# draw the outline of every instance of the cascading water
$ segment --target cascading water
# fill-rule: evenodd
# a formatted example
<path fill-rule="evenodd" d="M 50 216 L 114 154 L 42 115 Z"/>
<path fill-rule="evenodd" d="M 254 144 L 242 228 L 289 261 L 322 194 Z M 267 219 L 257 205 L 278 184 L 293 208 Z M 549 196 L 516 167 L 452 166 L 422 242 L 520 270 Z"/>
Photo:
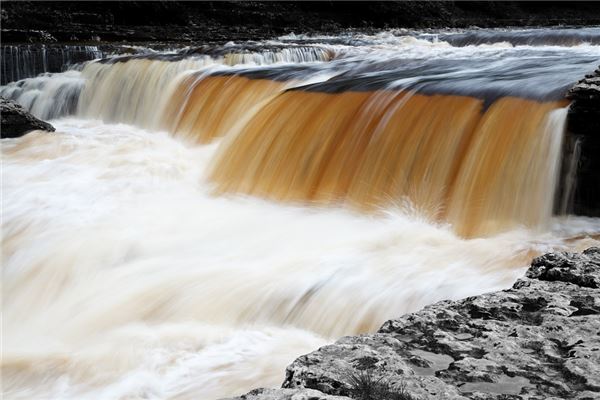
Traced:
<path fill-rule="evenodd" d="M 105 53 L 96 46 L 84 46 L 54 45 L 50 46 L 42 45 L 3 45 L 0 47 L 1 53 L 1 67 L 2 75 L 1 84 L 36 76 L 42 73 L 51 72 L 60 72 L 72 65 L 83 62 L 104 57 Z"/>
<path fill-rule="evenodd" d="M 599 243 L 600 221 L 596 218 L 551 215 L 559 171 L 566 114 L 565 89 L 599 62 L 598 29 L 579 36 L 566 29 L 569 41 L 561 44 L 556 30 L 543 42 L 544 31 L 527 34 L 537 40 L 522 44 L 523 32 L 501 31 L 503 41 L 485 39 L 484 44 L 455 46 L 443 35 L 394 33 L 313 38 L 289 36 L 244 50 L 237 45 L 203 54 L 188 50 L 150 56 L 122 57 L 87 63 L 80 69 L 23 80 L 0 88 L 0 94 L 17 100 L 41 117 L 55 118 L 56 133 L 33 132 L 21 138 L 2 140 L 3 391 L 6 398 L 99 399 L 143 398 L 214 399 L 281 383 L 285 366 L 295 358 L 342 335 L 373 331 L 386 320 L 438 300 L 462 297 L 511 285 L 534 255 L 553 250 L 580 249 Z"/>

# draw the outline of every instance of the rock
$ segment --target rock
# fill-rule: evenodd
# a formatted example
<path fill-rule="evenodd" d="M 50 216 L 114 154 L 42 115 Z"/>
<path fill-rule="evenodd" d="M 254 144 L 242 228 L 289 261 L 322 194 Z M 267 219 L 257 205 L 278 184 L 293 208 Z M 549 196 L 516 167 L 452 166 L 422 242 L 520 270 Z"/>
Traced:
<path fill-rule="evenodd" d="M 256 389 L 244 395 L 229 400 L 351 400 L 347 397 L 331 396 L 315 390 L 307 389 Z"/>
<path fill-rule="evenodd" d="M 595 70 L 593 74 L 589 74 L 583 79 L 578 82 L 571 88 L 567 94 L 567 98 L 574 100 L 578 100 L 600 102 L 600 67 Z"/>
<path fill-rule="evenodd" d="M 1 117 L 0 138 L 13 138 L 22 136 L 29 131 L 36 130 L 55 131 L 54 127 L 48 123 L 38 119 L 25 110 L 22 106 L 11 100 L 0 97 L 0 107 Z"/>
<path fill-rule="evenodd" d="M 592 248 L 580 253 L 552 253 L 536 258 L 523 279 L 516 282 L 511 289 L 471 297 L 458 301 L 442 301 L 417 312 L 386 322 L 377 333 L 343 338 L 332 344 L 300 357 L 287 368 L 283 389 L 255 392 L 239 399 L 288 399 L 286 390 L 314 389 L 319 391 L 314 399 L 327 398 L 322 394 L 353 397 L 356 392 L 349 377 L 368 373 L 394 390 L 404 391 L 408 396 L 386 398 L 425 399 L 478 399 L 482 400 L 519 399 L 600 399 L 600 248 Z"/>
<path fill-rule="evenodd" d="M 577 254 L 574 256 L 568 253 L 550 253 L 534 259 L 529 270 L 527 271 L 526 277 L 546 281 L 558 281 L 574 283 L 579 286 L 599 289 L 600 287 L 600 249 L 596 248 L 590 248 L 581 255 Z"/>
<path fill-rule="evenodd" d="M 569 108 L 567 123 L 567 136 L 564 148 L 565 152 L 563 165 L 576 165 L 576 180 L 573 190 L 572 199 L 564 207 L 566 212 L 579 215 L 600 216 L 600 176 L 598 172 L 600 168 L 600 129 L 600 67 L 592 74 L 588 75 L 573 86 L 566 95 L 572 102 Z M 561 186 L 565 187 L 563 182 Z"/>

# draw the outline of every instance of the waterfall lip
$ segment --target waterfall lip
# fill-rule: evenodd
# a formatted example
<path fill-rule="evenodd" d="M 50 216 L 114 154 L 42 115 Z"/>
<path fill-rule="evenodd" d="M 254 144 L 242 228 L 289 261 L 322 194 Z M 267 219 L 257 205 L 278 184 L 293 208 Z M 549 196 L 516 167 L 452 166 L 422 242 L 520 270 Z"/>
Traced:
<path fill-rule="evenodd" d="M 586 56 L 572 57 L 570 66 L 558 64 L 561 58 L 559 55 L 542 59 L 535 57 L 494 60 L 418 60 L 404 59 L 390 60 L 352 68 L 352 62 L 343 60 L 337 62 L 341 71 L 338 75 L 326 81 L 297 87 L 290 90 L 299 90 L 330 93 L 339 93 L 347 91 L 414 90 L 423 94 L 450 94 L 477 97 L 485 100 L 487 106 L 500 97 L 513 96 L 542 101 L 562 100 L 566 92 L 576 80 L 586 72 L 593 70 L 597 62 L 597 56 Z M 550 69 L 547 63 L 554 63 Z"/>
<path fill-rule="evenodd" d="M 409 36 L 404 32 L 391 31 L 370 36 L 358 35 L 358 40 L 369 39 L 372 43 L 354 47 L 319 38 L 320 43 L 305 44 L 301 36 L 265 41 L 232 42 L 221 45 L 162 49 L 158 52 L 146 47 L 135 49 L 139 54 L 119 55 L 70 66 L 72 70 L 85 70 L 99 64 L 108 68 L 137 63 L 168 63 L 174 71 L 195 71 L 215 76 L 236 76 L 290 83 L 287 90 L 333 93 L 377 91 L 414 91 L 427 95 L 447 94 L 476 97 L 485 100 L 485 109 L 502 96 L 513 96 L 540 101 L 548 101 L 562 99 L 567 89 L 586 72 L 593 69 L 600 53 L 600 46 L 553 47 L 549 46 L 534 47 L 526 46 L 508 47 L 489 45 L 454 47 L 446 43 L 436 43 L 432 35 L 427 39 Z M 15 101 L 27 83 L 23 81 L 0 89 Z M 42 112 L 38 110 L 33 113 L 42 118 L 52 118 L 62 115 L 63 111 Z M 27 99 L 20 99 L 23 105 L 32 107 L 32 92 Z M 569 64 L 564 64 L 565 50 L 569 55 Z M 137 99 L 144 104 L 150 100 Z M 78 109 L 85 109 L 83 102 Z M 178 66 L 188 63 L 185 68 Z"/>
<path fill-rule="evenodd" d="M 212 76 L 238 76 L 245 77 L 249 79 L 266 79 L 276 81 L 287 81 L 300 78 L 306 78 L 313 75 L 330 72 L 326 69 L 322 68 L 318 65 L 304 64 L 299 65 L 265 66 L 250 67 L 242 66 L 218 69 L 211 73 Z M 342 68 L 339 71 L 333 70 L 334 76 L 346 70 Z"/>
<path fill-rule="evenodd" d="M 263 54 L 267 56 L 270 54 L 275 54 L 283 52 L 314 53 L 314 61 L 318 61 L 321 57 L 324 62 L 334 57 L 334 52 L 328 45 L 307 45 L 281 44 L 254 42 L 248 42 L 246 43 L 232 44 L 220 46 L 221 45 L 207 45 L 195 47 L 186 46 L 180 49 L 176 49 L 166 52 L 162 51 L 158 52 L 112 56 L 99 60 L 99 62 L 111 64 L 121 62 L 125 62 L 136 59 L 143 59 L 176 62 L 195 57 L 204 57 L 221 58 L 233 55 L 250 56 Z M 320 57 L 314 52 L 323 52 Z M 295 62 L 301 62 L 304 60 L 298 60 Z"/>
<path fill-rule="evenodd" d="M 507 43 L 513 46 L 548 46 L 552 45 L 568 47 L 584 44 L 600 45 L 600 27 L 548 27 L 544 28 L 533 27 L 531 28 L 474 28 L 466 29 L 454 28 L 413 30 L 403 28 L 380 31 L 376 33 L 366 33 L 359 31 L 351 31 L 337 35 L 322 35 L 294 34 L 279 36 L 277 40 L 284 43 L 311 44 L 319 44 L 326 43 L 332 45 L 365 46 L 384 43 L 391 44 L 397 44 L 408 38 L 426 41 L 432 43 L 443 43 L 455 47 L 473 46 L 490 44 Z"/>
<path fill-rule="evenodd" d="M 436 38 L 447 42 L 455 46 L 463 46 L 483 44 L 489 44 L 501 42 L 507 42 L 513 45 L 520 45 L 541 46 L 556 45 L 568 47 L 575 46 L 586 43 L 594 45 L 600 45 L 600 27 L 590 27 L 588 28 L 552 28 L 530 29 L 482 29 L 452 33 L 442 33 L 437 35 Z"/>

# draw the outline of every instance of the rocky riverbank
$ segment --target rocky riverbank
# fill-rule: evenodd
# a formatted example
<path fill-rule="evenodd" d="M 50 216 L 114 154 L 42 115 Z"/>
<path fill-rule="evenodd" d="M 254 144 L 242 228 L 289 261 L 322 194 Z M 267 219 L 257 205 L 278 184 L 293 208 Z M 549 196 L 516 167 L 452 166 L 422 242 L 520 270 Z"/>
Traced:
<path fill-rule="evenodd" d="M 1 116 L 0 135 L 1 138 L 13 138 L 22 136 L 30 131 L 35 130 L 55 131 L 55 128 L 50 124 L 38 119 L 25 110 L 22 106 L 11 100 L 0 97 L 0 112 Z"/>
<path fill-rule="evenodd" d="M 518 399 L 600 399 L 600 248 L 591 248 L 581 253 L 551 253 L 534 259 L 524 278 L 517 281 L 510 289 L 476 296 L 457 301 L 444 301 L 429 306 L 420 311 L 386 322 L 377 333 L 343 338 L 332 344 L 300 357 L 287 368 L 283 389 L 257 389 L 235 400 L 337 400 L 354 398 L 363 400 L 410 399 L 479 399 L 483 400 Z"/>
<path fill-rule="evenodd" d="M 129 43 L 155 41 L 192 42 L 212 43 L 217 42 L 266 39 L 289 33 L 322 33 L 335 34 L 345 29 L 424 28 L 445 28 L 570 25 L 589 26 L 600 24 L 600 5 L 592 2 L 554 2 L 550 3 L 520 2 L 383 1 L 357 2 L 272 2 L 249 1 L 197 2 L 163 1 L 146 2 L 130 1 L 98 2 L 43 2 L 5 1 L 1 14 L 3 43 L 102 42 L 125 41 Z"/>

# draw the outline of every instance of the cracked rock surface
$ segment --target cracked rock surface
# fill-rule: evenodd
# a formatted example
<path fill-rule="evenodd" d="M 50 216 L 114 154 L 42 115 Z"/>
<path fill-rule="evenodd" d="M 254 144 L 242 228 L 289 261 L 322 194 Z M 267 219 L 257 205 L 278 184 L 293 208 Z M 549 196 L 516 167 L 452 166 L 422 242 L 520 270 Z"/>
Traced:
<path fill-rule="evenodd" d="M 331 396 L 315 390 L 307 389 L 256 389 L 236 399 L 243 400 L 349 400 L 347 397 Z"/>
<path fill-rule="evenodd" d="M 333 399 L 350 398 L 355 394 L 348 382 L 348 375 L 368 371 L 394 388 L 403 388 L 415 399 L 537 399 L 600 399 L 600 248 L 591 248 L 581 253 L 550 253 L 534 259 L 524 278 L 516 282 L 510 289 L 467 298 L 459 301 L 442 301 L 410 314 L 386 322 L 377 333 L 343 338 L 332 344 L 300 357 L 287 368 L 283 389 L 272 389 L 250 393 L 236 399 L 259 400 Z M 316 390 L 309 395 L 305 395 L 306 388 Z"/>

